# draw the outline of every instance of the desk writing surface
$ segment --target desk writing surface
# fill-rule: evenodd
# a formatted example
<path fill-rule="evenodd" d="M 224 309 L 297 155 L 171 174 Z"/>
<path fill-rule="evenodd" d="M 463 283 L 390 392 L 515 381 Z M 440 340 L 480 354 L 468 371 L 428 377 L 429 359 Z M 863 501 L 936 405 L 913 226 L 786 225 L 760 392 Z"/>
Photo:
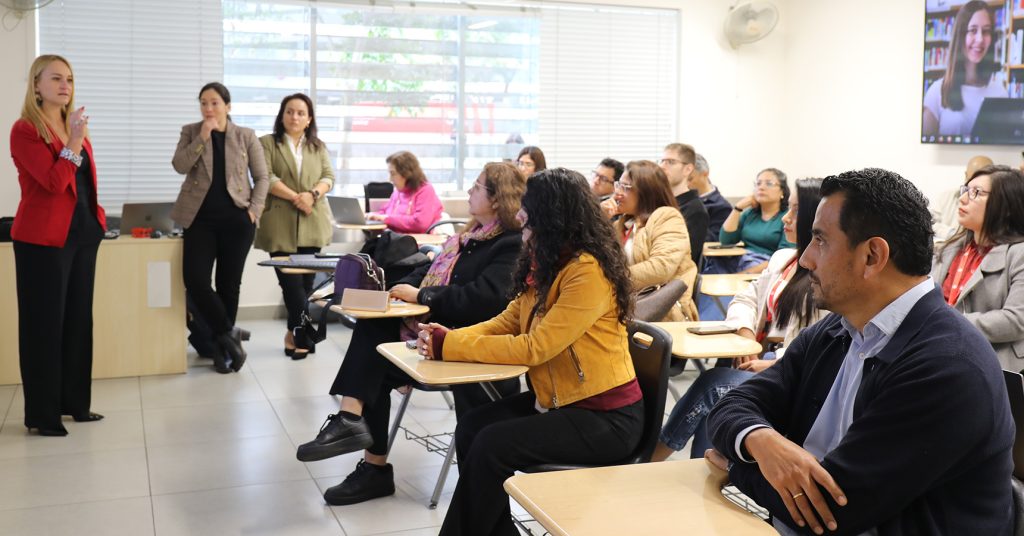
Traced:
<path fill-rule="evenodd" d="M 709 296 L 734 296 L 747 288 L 753 280 L 757 279 L 760 274 L 706 274 L 701 277 L 700 292 Z"/>
<path fill-rule="evenodd" d="M 332 305 L 330 309 L 334 312 L 347 315 L 357 319 L 400 318 L 423 315 L 430 312 L 430 308 L 425 305 L 415 304 L 394 300 L 389 302 L 388 310 L 383 312 L 345 308 L 340 305 Z M 321 307 L 326 303 L 320 302 Z"/>
<path fill-rule="evenodd" d="M 387 228 L 386 224 L 379 222 L 374 222 L 370 223 L 359 224 L 339 223 L 335 223 L 334 226 L 339 229 L 348 230 L 377 231 L 382 231 Z"/>
<path fill-rule="evenodd" d="M 419 246 L 436 245 L 442 245 L 450 238 L 448 235 L 438 234 L 410 234 L 406 236 L 410 236 L 414 238 Z"/>
<path fill-rule="evenodd" d="M 426 360 L 414 349 L 408 348 L 405 342 L 395 342 L 378 345 L 377 351 L 411 377 L 418 382 L 429 385 L 447 385 L 488 382 L 518 377 L 528 371 L 527 366 Z"/>
<path fill-rule="evenodd" d="M 698 335 L 688 332 L 685 328 L 704 325 L 719 325 L 723 322 L 658 322 L 653 324 L 668 332 L 673 338 L 672 353 L 674 357 L 686 359 L 726 357 L 726 358 L 743 356 L 761 353 L 762 347 L 760 343 L 733 333 L 713 335 Z"/>
<path fill-rule="evenodd" d="M 736 536 L 777 534 L 771 526 L 725 498 L 720 491 L 727 479 L 727 473 L 711 467 L 702 459 L 674 461 L 529 474 L 518 474 L 505 481 L 504 489 L 554 536 L 654 535 Z"/>
<path fill-rule="evenodd" d="M 703 250 L 703 255 L 706 257 L 718 257 L 741 256 L 747 252 L 742 243 L 738 243 L 731 247 L 718 249 L 711 246 L 719 246 L 721 242 L 705 242 Z"/>

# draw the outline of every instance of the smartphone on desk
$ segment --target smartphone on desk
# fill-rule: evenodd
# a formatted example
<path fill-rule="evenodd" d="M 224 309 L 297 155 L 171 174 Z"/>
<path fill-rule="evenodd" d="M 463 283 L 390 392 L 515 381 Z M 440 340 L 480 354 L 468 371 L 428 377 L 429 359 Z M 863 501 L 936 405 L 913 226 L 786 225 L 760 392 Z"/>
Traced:
<path fill-rule="evenodd" d="M 344 253 L 328 252 L 317 252 L 313 254 L 316 258 L 327 259 L 341 258 L 345 255 Z"/>
<path fill-rule="evenodd" d="M 724 324 L 711 324 L 707 325 L 688 327 L 687 331 L 694 334 L 701 335 L 710 335 L 732 333 L 736 333 L 736 329 Z"/>
<path fill-rule="evenodd" d="M 707 248 L 713 250 L 729 249 L 733 248 L 738 247 L 737 244 L 724 244 L 718 243 L 720 244 L 716 244 L 708 245 Z"/>

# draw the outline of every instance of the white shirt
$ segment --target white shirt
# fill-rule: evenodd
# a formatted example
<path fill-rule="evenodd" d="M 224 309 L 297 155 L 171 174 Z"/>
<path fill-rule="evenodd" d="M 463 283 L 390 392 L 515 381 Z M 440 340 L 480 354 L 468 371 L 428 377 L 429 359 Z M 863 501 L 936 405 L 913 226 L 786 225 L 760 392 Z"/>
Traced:
<path fill-rule="evenodd" d="M 296 145 L 290 135 L 285 134 L 284 138 L 289 149 L 294 159 L 296 167 L 296 181 L 301 175 L 302 165 L 303 159 L 302 150 L 305 143 L 305 136 L 300 137 L 298 145 Z"/>
<path fill-rule="evenodd" d="M 990 81 L 985 87 L 977 87 L 964 84 L 960 87 L 964 106 L 962 110 L 956 111 L 942 107 L 941 85 L 944 80 L 940 78 L 929 87 L 924 96 L 923 106 L 931 112 L 939 121 L 938 135 L 971 136 L 981 105 L 985 98 L 1008 98 L 1007 91 L 1000 82 Z"/>

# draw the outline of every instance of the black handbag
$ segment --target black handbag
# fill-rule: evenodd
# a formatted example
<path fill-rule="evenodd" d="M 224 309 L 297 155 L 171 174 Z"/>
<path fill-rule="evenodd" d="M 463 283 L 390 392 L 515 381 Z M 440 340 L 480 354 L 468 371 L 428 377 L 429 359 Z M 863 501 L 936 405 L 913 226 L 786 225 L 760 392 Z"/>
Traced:
<path fill-rule="evenodd" d="M 340 303 L 344 290 L 348 288 L 384 291 L 386 283 L 385 273 L 370 255 L 364 253 L 346 254 L 339 258 L 335 268 L 334 274 L 316 288 L 306 302 L 300 319 L 301 325 L 297 327 L 294 335 L 298 341 L 307 341 L 316 344 L 326 339 L 326 331 L 327 321 L 331 306 Z M 309 303 L 321 300 L 327 300 L 322 308 L 319 326 L 315 325 L 309 310 Z M 313 298 L 319 290 L 334 282 L 333 292 L 325 296 Z"/>

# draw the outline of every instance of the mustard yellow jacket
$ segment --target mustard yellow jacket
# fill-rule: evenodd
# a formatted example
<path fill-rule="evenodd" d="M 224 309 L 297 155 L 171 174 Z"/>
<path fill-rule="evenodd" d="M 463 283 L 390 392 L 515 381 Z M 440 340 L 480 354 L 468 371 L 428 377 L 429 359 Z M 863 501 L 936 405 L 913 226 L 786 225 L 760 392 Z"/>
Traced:
<path fill-rule="evenodd" d="M 596 260 L 590 254 L 583 254 L 569 261 L 556 277 L 546 302 L 546 312 L 530 320 L 531 312 L 538 298 L 534 288 L 514 299 L 503 312 L 491 320 L 465 328 L 450 331 L 444 338 L 442 352 L 443 360 L 525 365 L 529 367 L 528 374 L 540 405 L 548 409 L 564 406 L 622 385 L 636 378 L 628 348 L 626 327 L 617 320 L 618 312 L 613 289 Z"/>

